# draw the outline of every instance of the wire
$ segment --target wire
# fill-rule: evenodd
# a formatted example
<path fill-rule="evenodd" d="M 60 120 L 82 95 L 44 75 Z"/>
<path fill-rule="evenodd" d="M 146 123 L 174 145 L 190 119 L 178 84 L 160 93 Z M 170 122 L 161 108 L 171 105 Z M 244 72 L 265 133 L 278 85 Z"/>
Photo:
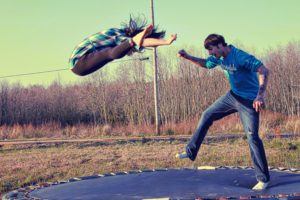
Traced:
<path fill-rule="evenodd" d="M 60 69 L 46 71 L 34 72 L 28 73 L 18 74 L 3 76 L 0 77 L 0 79 L 5 78 L 15 77 L 20 76 L 32 75 L 46 73 L 56 72 L 61 71 L 70 70 L 70 68 L 64 68 Z M 142 58 L 138 58 L 123 60 L 111 62 L 114 63 L 121 62 L 125 62 L 129 61 L 136 60 L 142 61 L 149 60 L 149 57 L 144 57 Z"/>
<path fill-rule="evenodd" d="M 63 71 L 68 69 L 70 68 L 66 68 L 64 69 L 51 70 L 47 71 L 35 72 L 29 73 L 19 74 L 4 76 L 0 77 L 1 79 L 3 78 L 7 78 L 21 76 L 32 75 L 37 74 L 48 73 L 52 72 Z"/>

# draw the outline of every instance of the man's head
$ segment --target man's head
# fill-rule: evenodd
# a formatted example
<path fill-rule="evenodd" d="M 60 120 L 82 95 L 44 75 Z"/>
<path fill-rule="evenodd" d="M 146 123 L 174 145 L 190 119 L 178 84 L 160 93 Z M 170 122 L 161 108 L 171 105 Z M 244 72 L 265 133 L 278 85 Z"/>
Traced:
<path fill-rule="evenodd" d="M 204 46 L 206 50 L 207 48 L 209 55 L 210 55 L 214 56 L 218 58 L 226 56 L 227 54 L 228 49 L 227 48 L 227 42 L 226 44 L 224 37 L 221 35 L 215 34 L 211 34 L 209 35 L 208 35 L 204 42 Z"/>

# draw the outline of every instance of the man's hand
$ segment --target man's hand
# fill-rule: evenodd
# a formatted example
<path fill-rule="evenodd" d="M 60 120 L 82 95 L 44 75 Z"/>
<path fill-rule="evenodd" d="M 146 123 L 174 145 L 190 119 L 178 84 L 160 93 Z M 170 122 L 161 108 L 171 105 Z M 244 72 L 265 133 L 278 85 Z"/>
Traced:
<path fill-rule="evenodd" d="M 257 113 L 258 112 L 261 111 L 264 107 L 265 103 L 264 102 L 264 97 L 262 96 L 257 96 L 253 103 L 253 107 Z"/>
<path fill-rule="evenodd" d="M 269 71 L 264 65 L 262 65 L 258 68 L 257 73 L 258 71 L 259 85 L 259 90 L 256 98 L 253 103 L 253 107 L 258 113 L 264 106 L 264 95 L 267 85 L 268 81 Z"/>
<path fill-rule="evenodd" d="M 194 63 L 199 66 L 204 68 L 207 69 L 206 66 L 206 59 L 195 57 L 189 54 L 183 49 L 179 50 L 181 51 L 178 51 L 177 55 L 178 57 L 186 59 Z"/>
<path fill-rule="evenodd" d="M 184 49 L 180 49 L 182 50 L 178 51 L 177 56 L 180 57 L 186 58 L 188 54 L 187 53 Z"/>

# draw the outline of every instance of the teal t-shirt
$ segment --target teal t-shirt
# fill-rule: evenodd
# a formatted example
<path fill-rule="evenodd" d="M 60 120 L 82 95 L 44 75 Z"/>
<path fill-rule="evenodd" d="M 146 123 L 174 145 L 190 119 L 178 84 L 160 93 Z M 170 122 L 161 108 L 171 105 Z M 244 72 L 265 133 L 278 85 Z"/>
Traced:
<path fill-rule="evenodd" d="M 217 58 L 213 56 L 209 56 L 206 60 L 206 67 L 209 69 L 219 66 L 223 69 L 226 75 L 229 80 L 231 89 L 235 94 L 246 99 L 253 100 L 256 98 L 258 91 L 259 87 L 259 83 L 257 75 L 257 70 L 262 64 L 262 62 L 253 56 L 231 45 L 229 46 L 231 50 L 229 54 L 224 58 L 217 59 Z"/>

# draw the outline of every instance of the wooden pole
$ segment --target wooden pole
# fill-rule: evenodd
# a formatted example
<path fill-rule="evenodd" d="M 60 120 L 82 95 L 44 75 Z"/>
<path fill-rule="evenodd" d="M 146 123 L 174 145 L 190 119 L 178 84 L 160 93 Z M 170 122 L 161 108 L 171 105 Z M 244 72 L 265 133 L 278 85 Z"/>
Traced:
<path fill-rule="evenodd" d="M 158 88 L 159 90 L 158 83 L 158 73 L 157 62 L 157 58 L 156 47 L 153 47 L 153 58 L 154 76 L 154 93 L 155 111 L 156 129 L 156 134 L 159 135 L 160 135 L 160 114 L 159 101 Z M 153 27 L 155 26 L 154 19 L 154 15 L 153 0 L 150 0 L 150 6 L 151 10 L 150 14 L 152 22 Z"/>

